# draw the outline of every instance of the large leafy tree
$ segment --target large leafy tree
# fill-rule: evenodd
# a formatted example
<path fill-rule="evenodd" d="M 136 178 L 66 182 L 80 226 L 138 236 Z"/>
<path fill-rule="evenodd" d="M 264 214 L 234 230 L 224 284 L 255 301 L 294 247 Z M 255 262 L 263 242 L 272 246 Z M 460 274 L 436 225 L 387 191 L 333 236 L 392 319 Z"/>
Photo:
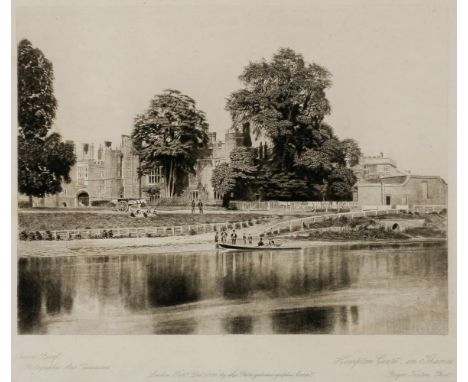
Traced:
<path fill-rule="evenodd" d="M 239 147 L 230 153 L 230 163 L 222 163 L 216 167 L 213 171 L 211 182 L 215 191 L 223 195 L 223 204 L 227 204 L 232 192 L 236 198 L 247 198 L 257 186 L 258 167 L 255 156 L 255 151 L 249 147 Z"/>
<path fill-rule="evenodd" d="M 208 141 L 208 125 L 204 112 L 198 109 L 194 100 L 180 91 L 169 89 L 151 99 L 150 106 L 146 112 L 136 117 L 132 136 L 133 146 L 140 159 L 141 173 L 145 173 L 159 165 L 163 166 L 165 182 L 164 187 L 166 196 L 171 197 L 179 192 L 186 177 L 189 173 L 194 173 L 194 169 L 197 159 L 203 155 L 207 147 Z"/>
<path fill-rule="evenodd" d="M 343 152 L 345 157 L 345 160 L 348 166 L 354 166 L 358 164 L 361 156 L 361 151 L 357 142 L 353 139 L 344 139 L 341 143 Z"/>
<path fill-rule="evenodd" d="M 29 40 L 22 40 L 18 46 L 18 168 L 18 186 L 19 192 L 28 195 L 32 204 L 32 197 L 42 197 L 48 194 L 54 194 L 62 191 L 61 182 L 70 182 L 69 171 L 76 161 L 72 144 L 62 142 L 59 133 L 49 133 L 54 121 L 57 107 L 57 103 L 53 90 L 53 83 L 54 77 L 52 64 L 39 49 L 33 47 Z"/>
<path fill-rule="evenodd" d="M 237 183 L 236 174 L 232 167 L 227 163 L 222 163 L 214 168 L 212 175 L 211 182 L 214 190 L 223 196 L 223 206 L 227 207 L 228 206 L 231 193 L 235 190 Z"/>
<path fill-rule="evenodd" d="M 324 122 L 324 118 L 330 113 L 331 108 L 326 95 L 326 89 L 331 86 L 331 75 L 326 69 L 314 63 L 310 64 L 306 63 L 301 55 L 290 49 L 282 48 L 269 61 L 251 62 L 239 77 L 244 86 L 231 94 L 227 100 L 226 108 L 231 114 L 235 128 L 249 123 L 255 135 L 263 134 L 271 140 L 272 152 L 271 159 L 262 164 L 261 169 L 264 175 L 257 178 L 266 198 L 297 199 L 323 198 L 338 199 L 350 194 L 352 189 L 351 178 L 329 181 L 329 177 L 339 169 L 354 165 L 359 159 L 360 151 L 356 142 L 350 138 L 341 142 L 334 133 L 333 128 Z"/>
<path fill-rule="evenodd" d="M 331 75 L 326 69 L 316 64 L 306 64 L 302 56 L 289 49 L 282 48 L 274 55 L 271 61 L 251 62 L 244 70 L 239 78 L 243 84 L 243 88 L 231 94 L 227 101 L 226 107 L 236 124 L 249 122 L 253 128 L 254 133 L 264 132 L 271 140 L 273 145 L 273 163 L 279 170 L 286 171 L 291 169 L 295 156 L 301 153 L 306 145 L 312 146 L 317 144 L 314 131 L 319 129 L 324 117 L 331 112 L 330 106 L 325 94 L 325 89 L 331 85 Z"/>

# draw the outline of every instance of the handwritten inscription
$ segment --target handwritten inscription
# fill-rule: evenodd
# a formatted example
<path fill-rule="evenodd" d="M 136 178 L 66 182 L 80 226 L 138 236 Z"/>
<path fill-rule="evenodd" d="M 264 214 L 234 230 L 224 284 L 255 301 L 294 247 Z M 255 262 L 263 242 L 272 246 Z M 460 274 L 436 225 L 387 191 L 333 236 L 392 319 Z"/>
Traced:
<path fill-rule="evenodd" d="M 203 380 L 209 379 L 218 381 L 238 379 L 246 381 L 248 380 L 252 381 L 261 380 L 273 380 L 284 379 L 288 380 L 297 379 L 308 380 L 315 375 L 313 372 L 300 371 L 282 372 L 263 372 L 255 371 L 257 372 L 242 371 L 220 372 L 187 371 L 181 370 L 171 372 L 167 372 L 154 370 L 147 375 L 147 378 L 176 378 L 180 379 L 185 378 L 190 379 L 199 378 Z"/>
<path fill-rule="evenodd" d="M 453 376 L 452 372 L 444 369 L 450 367 L 454 364 L 453 360 L 440 357 L 436 354 L 428 354 L 421 357 L 413 358 L 406 358 L 398 356 L 392 356 L 385 354 L 381 354 L 374 357 L 358 357 L 350 355 L 346 355 L 335 358 L 334 363 L 335 367 L 343 367 L 349 369 L 357 369 L 365 367 L 385 367 L 387 371 L 386 376 L 388 380 L 395 381 L 426 379 L 435 380 L 437 379 L 449 381 Z"/>
<path fill-rule="evenodd" d="M 428 354 L 420 357 L 408 358 L 393 355 L 381 354 L 373 357 L 365 356 L 345 355 L 334 358 L 330 366 L 336 370 L 340 368 L 349 372 L 356 372 L 356 378 L 366 374 L 364 369 L 369 368 L 382 368 L 382 379 L 394 382 L 414 381 L 421 380 L 451 382 L 455 376 L 453 369 L 454 360 L 441 357 L 436 354 Z M 268 381 L 283 380 L 314 381 L 319 377 L 316 372 L 308 370 L 298 370 L 282 371 L 260 370 L 250 371 L 242 370 L 220 371 L 194 370 L 152 370 L 139 375 L 151 379 L 171 379 L 178 380 L 187 379 L 221 381 Z M 83 360 L 76 361 L 65 356 L 61 353 L 44 352 L 39 354 L 29 353 L 21 353 L 16 355 L 17 360 L 21 362 L 23 368 L 34 373 L 49 373 L 57 371 L 88 372 L 93 374 L 110 370 L 112 366 L 95 361 Z"/>
<path fill-rule="evenodd" d="M 36 372 L 44 372 L 63 371 L 67 370 L 72 371 L 91 371 L 108 370 L 112 367 L 108 365 L 100 364 L 93 362 L 86 361 L 74 362 L 66 359 L 62 353 L 53 353 L 43 352 L 38 354 L 30 353 L 21 353 L 16 356 L 17 359 L 23 362 L 23 367 L 28 370 Z"/>

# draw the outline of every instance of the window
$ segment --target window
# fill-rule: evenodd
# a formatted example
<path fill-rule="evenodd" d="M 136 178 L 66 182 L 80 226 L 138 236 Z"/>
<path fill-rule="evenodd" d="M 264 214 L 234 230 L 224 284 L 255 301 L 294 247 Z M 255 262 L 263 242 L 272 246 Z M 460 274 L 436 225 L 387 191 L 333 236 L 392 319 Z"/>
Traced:
<path fill-rule="evenodd" d="M 162 172 L 163 167 L 162 166 L 158 166 L 151 170 L 149 174 L 148 175 L 148 184 L 151 185 L 159 184 L 163 182 L 164 178 L 163 171 Z"/>
<path fill-rule="evenodd" d="M 221 200 L 222 198 L 222 194 L 216 191 L 214 191 L 214 199 L 217 200 Z"/>
<path fill-rule="evenodd" d="M 386 205 L 390 205 L 391 203 L 391 197 L 390 196 L 386 196 Z"/>
<path fill-rule="evenodd" d="M 191 191 L 191 199 L 194 200 L 198 200 L 199 194 L 198 195 L 198 190 L 194 190 L 196 191 Z"/>
<path fill-rule="evenodd" d="M 88 179 L 88 167 L 86 166 L 78 166 L 77 169 L 77 177 L 78 181 L 82 181 L 82 182 L 86 183 Z"/>

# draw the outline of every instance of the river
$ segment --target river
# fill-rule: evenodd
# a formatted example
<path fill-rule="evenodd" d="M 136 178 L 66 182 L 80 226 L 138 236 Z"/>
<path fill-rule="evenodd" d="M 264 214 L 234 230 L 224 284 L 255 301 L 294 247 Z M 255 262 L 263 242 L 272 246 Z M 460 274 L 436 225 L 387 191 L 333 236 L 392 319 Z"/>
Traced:
<path fill-rule="evenodd" d="M 419 243 L 415 244 L 372 244 L 325 246 L 292 251 L 217 252 L 144 255 L 66 256 L 20 258 L 18 265 L 18 330 L 20 334 L 446 334 L 448 329 L 447 262 L 447 243 Z"/>

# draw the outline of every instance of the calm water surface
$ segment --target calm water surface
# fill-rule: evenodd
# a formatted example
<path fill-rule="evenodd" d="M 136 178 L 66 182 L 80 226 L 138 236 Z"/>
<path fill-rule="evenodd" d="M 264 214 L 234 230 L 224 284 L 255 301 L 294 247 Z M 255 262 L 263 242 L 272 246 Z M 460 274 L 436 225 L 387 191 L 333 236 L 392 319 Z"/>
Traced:
<path fill-rule="evenodd" d="M 303 249 L 298 251 L 219 252 L 192 254 L 91 256 L 36 258 L 20 258 L 19 265 L 18 314 L 19 332 L 25 334 L 277 334 L 298 333 L 323 334 L 446 334 L 448 314 L 447 299 L 447 248 L 445 243 L 439 244 L 335 246 Z"/>

